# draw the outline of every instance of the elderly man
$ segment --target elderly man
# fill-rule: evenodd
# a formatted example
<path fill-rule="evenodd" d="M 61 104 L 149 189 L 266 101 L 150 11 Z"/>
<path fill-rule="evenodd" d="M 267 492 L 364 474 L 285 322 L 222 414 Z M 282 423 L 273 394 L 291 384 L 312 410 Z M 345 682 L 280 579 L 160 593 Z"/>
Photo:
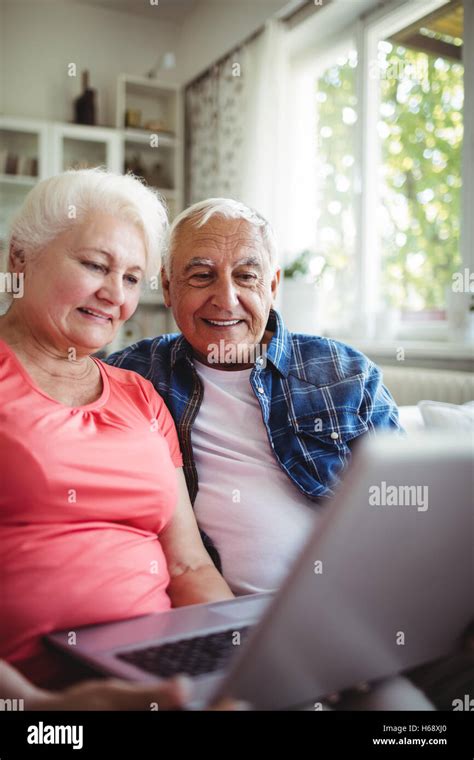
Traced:
<path fill-rule="evenodd" d="M 171 411 L 178 430 L 189 492 L 206 547 L 236 595 L 276 589 L 312 527 L 320 517 L 358 437 L 381 428 L 399 430 L 397 406 L 382 383 L 380 371 L 367 357 L 345 344 L 322 337 L 288 333 L 278 312 L 272 309 L 280 278 L 272 229 L 258 213 L 233 200 L 217 198 L 197 203 L 178 216 L 172 225 L 162 279 L 165 302 L 171 309 L 181 333 L 144 340 L 108 358 L 110 363 L 137 372 L 151 380 Z"/>
<path fill-rule="evenodd" d="M 174 417 L 180 441 L 187 484 L 204 543 L 235 595 L 277 588 L 311 528 L 320 517 L 358 437 L 382 428 L 399 430 L 398 411 L 392 398 L 382 383 L 380 371 L 367 357 L 345 344 L 322 337 L 288 333 L 278 312 L 272 308 L 280 279 L 275 243 L 270 226 L 258 213 L 231 199 L 208 199 L 185 210 L 173 223 L 161 278 L 166 305 L 171 307 L 181 333 L 143 340 L 108 358 L 110 363 L 138 372 L 152 381 Z M 433 666 L 424 666 L 409 673 L 413 682 L 425 690 L 440 709 L 451 709 L 452 700 L 473 687 L 474 669 L 471 639 L 466 639 L 466 650 Z M 430 701 L 404 677 L 381 682 L 367 694 L 344 698 L 341 709 L 434 709 Z"/>

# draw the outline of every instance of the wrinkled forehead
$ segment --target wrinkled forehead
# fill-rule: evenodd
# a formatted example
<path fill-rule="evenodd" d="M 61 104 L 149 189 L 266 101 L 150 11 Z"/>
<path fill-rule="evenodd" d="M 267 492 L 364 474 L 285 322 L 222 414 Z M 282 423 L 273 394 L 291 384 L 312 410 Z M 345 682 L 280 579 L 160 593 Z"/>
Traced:
<path fill-rule="evenodd" d="M 218 263 L 229 263 L 246 255 L 259 260 L 262 264 L 268 257 L 262 235 L 262 228 L 242 219 L 228 219 L 224 217 L 215 216 L 208 220 L 203 226 L 197 227 L 194 220 L 185 220 L 175 233 L 173 248 L 173 256 L 175 265 L 186 266 L 189 260 L 198 256 L 204 256 Z"/>
<path fill-rule="evenodd" d="M 143 230 L 133 222 L 107 214 L 95 213 L 87 216 L 79 223 L 66 230 L 66 235 L 71 249 L 75 251 L 87 250 L 106 255 L 112 262 L 126 266 L 137 265 L 144 269 L 147 263 L 147 249 Z"/>

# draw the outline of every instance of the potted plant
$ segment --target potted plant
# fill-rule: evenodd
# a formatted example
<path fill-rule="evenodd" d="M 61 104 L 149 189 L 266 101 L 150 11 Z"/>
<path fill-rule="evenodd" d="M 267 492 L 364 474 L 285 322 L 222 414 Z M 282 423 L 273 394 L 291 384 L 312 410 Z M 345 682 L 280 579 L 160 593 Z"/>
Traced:
<path fill-rule="evenodd" d="M 321 283 L 324 273 L 332 267 L 326 257 L 309 249 L 305 249 L 283 268 L 283 283 L 282 310 L 288 329 L 294 332 L 312 333 L 321 331 L 321 300 L 318 293 L 318 288 Z"/>

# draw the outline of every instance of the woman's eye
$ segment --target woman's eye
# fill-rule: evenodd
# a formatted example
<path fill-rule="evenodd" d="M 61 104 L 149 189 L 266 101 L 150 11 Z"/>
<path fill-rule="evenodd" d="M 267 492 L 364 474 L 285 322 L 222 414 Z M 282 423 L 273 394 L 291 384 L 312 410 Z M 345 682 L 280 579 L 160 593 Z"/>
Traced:
<path fill-rule="evenodd" d="M 127 276 L 127 280 L 132 284 L 135 285 L 139 282 L 137 278 L 133 276 Z"/>
<path fill-rule="evenodd" d="M 105 266 L 94 262 L 90 262 L 84 261 L 86 262 L 82 262 L 85 266 L 90 268 L 94 270 L 95 271 L 100 271 L 105 272 L 106 270 Z"/>

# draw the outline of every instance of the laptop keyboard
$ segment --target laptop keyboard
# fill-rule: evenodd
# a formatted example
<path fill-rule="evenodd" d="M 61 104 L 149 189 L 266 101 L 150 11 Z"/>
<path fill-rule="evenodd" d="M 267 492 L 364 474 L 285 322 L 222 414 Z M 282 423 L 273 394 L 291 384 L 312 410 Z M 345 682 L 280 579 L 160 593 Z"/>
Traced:
<path fill-rule="evenodd" d="M 143 670 L 165 678 L 181 673 L 191 676 L 197 676 L 212 672 L 222 668 L 236 651 L 238 644 L 232 644 L 236 632 L 240 633 L 240 642 L 244 640 L 252 626 L 240 627 L 157 645 L 124 652 L 115 655 L 120 659 L 133 665 Z"/>

